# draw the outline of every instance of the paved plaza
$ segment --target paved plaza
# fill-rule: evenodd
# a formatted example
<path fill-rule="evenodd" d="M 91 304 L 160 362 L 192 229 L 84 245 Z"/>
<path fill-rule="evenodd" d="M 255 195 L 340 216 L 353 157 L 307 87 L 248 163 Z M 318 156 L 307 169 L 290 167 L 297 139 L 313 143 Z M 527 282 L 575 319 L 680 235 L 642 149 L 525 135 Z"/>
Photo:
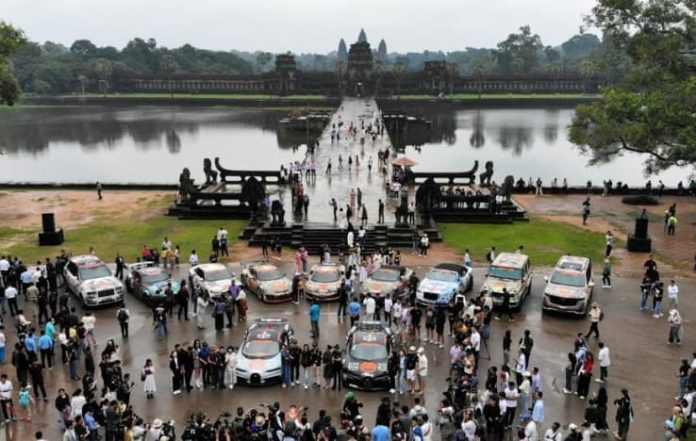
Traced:
<path fill-rule="evenodd" d="M 214 345 L 240 345 L 244 330 L 239 327 L 216 332 L 211 317 L 206 317 L 207 329 L 197 330 L 195 320 L 178 322 L 176 316 L 168 321 L 169 335 L 159 342 L 153 330 L 150 310 L 139 301 L 129 296 L 126 301 L 131 312 L 130 337 L 125 341 L 120 335 L 114 308 L 96 310 L 98 353 L 107 339 L 112 338 L 119 344 L 124 372 L 130 372 L 136 383 L 131 400 L 137 413 L 147 420 L 158 418 L 176 420 L 179 433 L 185 419 L 193 412 L 203 411 L 214 418 L 222 411 L 233 411 L 238 406 L 249 408 L 278 401 L 283 408 L 293 403 L 309 407 L 310 421 L 321 408 L 327 409 L 336 422 L 345 392 L 296 388 L 282 389 L 279 385 L 263 387 L 237 387 L 233 390 L 196 390 L 176 396 L 172 395 L 168 356 L 176 343 L 187 344 L 198 338 Z M 668 326 L 665 319 L 654 319 L 648 314 L 639 312 L 637 281 L 630 279 L 616 279 L 611 291 L 596 287 L 595 296 L 607 315 L 600 327 L 603 340 L 611 350 L 612 364 L 607 385 L 610 401 L 617 397 L 624 386 L 630 390 L 636 417 L 631 433 L 631 439 L 658 439 L 662 432 L 662 424 L 678 391 L 675 374 L 680 357 L 689 358 L 693 345 L 688 318 L 696 314 L 696 309 L 689 295 L 696 288 L 692 281 L 682 281 L 682 313 L 687 318 L 684 347 L 666 345 Z M 573 395 L 562 394 L 566 353 L 572 350 L 575 333 L 588 330 L 590 320 L 541 315 L 542 272 L 535 272 L 532 294 L 513 323 L 494 321 L 487 351 L 483 349 L 479 375 L 484 375 L 488 366 L 502 364 L 502 337 L 505 329 L 512 329 L 514 344 L 526 329 L 530 329 L 535 340 L 530 366 L 538 366 L 541 370 L 546 408 L 546 427 L 555 420 L 565 424 L 582 422 L 586 402 Z M 44 373 L 51 402 L 38 402 L 32 424 L 20 422 L 6 426 L 1 433 L 9 440 L 28 440 L 35 429 L 42 429 L 48 439 L 58 439 L 57 415 L 52 402 L 57 388 L 64 387 L 70 392 L 81 386 L 80 382 L 70 381 L 67 366 L 58 365 Z M 250 297 L 249 321 L 259 317 L 285 317 L 290 321 L 300 344 L 309 343 L 308 304 L 265 305 Z M 431 368 L 424 402 L 433 417 L 443 392 L 450 365 L 447 351 L 452 340 L 446 337 L 445 350 L 424 344 Z M 320 347 L 330 344 L 344 345 L 349 322 L 336 319 L 337 304 L 322 304 Z M 152 358 L 156 369 L 157 392 L 154 400 L 146 400 L 138 376 L 146 358 Z M 365 404 L 362 412 L 368 425 L 372 425 L 379 400 L 386 392 L 357 392 L 357 398 Z M 422 276 L 430 261 L 426 258 L 406 255 L 406 262 Z M 484 278 L 484 269 L 475 268 L 475 293 Z M 392 400 L 412 405 L 414 397 L 391 395 Z M 188 271 L 185 265 L 174 271 L 174 278 L 184 277 Z M 14 379 L 14 371 L 8 361 L 1 369 Z M 8 348 L 15 343 L 15 332 L 8 332 Z M 608 418 L 613 429 L 614 409 L 610 406 Z M 289 258 L 281 265 L 289 272 L 292 267 Z M 596 341 L 590 340 L 589 349 L 596 352 Z M 230 268 L 239 273 L 240 264 L 231 264 Z M 597 384 L 592 382 L 590 394 L 597 390 Z"/>

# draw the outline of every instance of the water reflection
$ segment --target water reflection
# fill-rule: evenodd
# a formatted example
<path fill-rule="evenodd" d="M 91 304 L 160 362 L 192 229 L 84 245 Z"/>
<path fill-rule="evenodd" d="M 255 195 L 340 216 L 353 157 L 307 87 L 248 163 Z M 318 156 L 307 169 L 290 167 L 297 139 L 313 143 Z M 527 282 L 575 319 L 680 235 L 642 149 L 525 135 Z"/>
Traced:
<path fill-rule="evenodd" d="M 515 156 L 520 156 L 524 148 L 531 148 L 534 140 L 531 128 L 518 126 L 510 126 L 504 125 L 499 128 L 497 140 L 500 146 L 505 150 L 511 150 Z"/>

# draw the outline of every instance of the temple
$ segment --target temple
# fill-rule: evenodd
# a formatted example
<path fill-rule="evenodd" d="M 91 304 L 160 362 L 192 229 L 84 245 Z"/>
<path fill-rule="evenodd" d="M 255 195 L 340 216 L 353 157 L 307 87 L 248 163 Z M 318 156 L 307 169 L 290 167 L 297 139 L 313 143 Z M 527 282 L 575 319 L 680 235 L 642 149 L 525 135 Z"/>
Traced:
<path fill-rule="evenodd" d="M 292 53 L 276 54 L 274 71 L 251 75 L 193 75 L 183 74 L 161 75 L 141 75 L 123 78 L 112 85 L 113 92 L 128 93 L 143 93 L 230 94 L 267 94 L 280 96 L 294 94 L 319 94 L 327 96 L 368 96 L 388 97 L 404 94 L 430 94 L 436 96 L 443 94 L 531 94 L 571 94 L 596 93 L 602 84 L 600 78 L 557 75 L 542 75 L 513 77 L 460 75 L 455 66 L 449 65 L 444 61 L 426 61 L 420 71 L 408 71 L 408 59 L 398 59 L 393 66 L 386 66 L 387 48 L 384 38 L 380 41 L 377 50 L 373 50 L 363 29 L 348 50 L 344 39 L 339 40 L 337 60 L 334 70 L 303 71 L 298 69 Z M 326 60 L 316 59 L 315 66 L 326 70 Z"/>

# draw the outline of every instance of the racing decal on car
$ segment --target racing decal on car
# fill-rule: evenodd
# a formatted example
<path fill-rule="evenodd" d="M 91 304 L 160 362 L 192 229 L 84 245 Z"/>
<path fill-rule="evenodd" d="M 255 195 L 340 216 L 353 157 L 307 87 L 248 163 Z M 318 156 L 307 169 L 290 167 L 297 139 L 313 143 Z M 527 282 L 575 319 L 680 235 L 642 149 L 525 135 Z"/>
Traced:
<path fill-rule="evenodd" d="M 360 363 L 359 368 L 360 373 L 365 374 L 374 374 L 377 370 L 377 364 L 378 363 L 365 361 Z"/>

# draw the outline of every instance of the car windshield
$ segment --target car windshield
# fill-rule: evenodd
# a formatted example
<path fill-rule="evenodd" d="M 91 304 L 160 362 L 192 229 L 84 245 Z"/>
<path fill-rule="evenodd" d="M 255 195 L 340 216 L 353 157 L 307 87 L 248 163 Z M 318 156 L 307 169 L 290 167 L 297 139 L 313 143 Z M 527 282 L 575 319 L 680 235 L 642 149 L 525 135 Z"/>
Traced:
<path fill-rule="evenodd" d="M 584 287 L 586 283 L 585 276 L 581 273 L 572 272 L 554 271 L 551 278 L 550 282 L 554 284 L 575 287 Z"/>
<path fill-rule="evenodd" d="M 325 283 L 329 283 L 338 281 L 339 279 L 338 271 L 334 269 L 322 269 L 314 272 L 311 278 L 312 282 Z"/>
<path fill-rule="evenodd" d="M 276 269 L 268 269 L 266 270 L 259 270 L 257 273 L 257 279 L 260 281 L 268 281 L 277 280 L 283 278 L 283 274 L 280 270 Z"/>
<path fill-rule="evenodd" d="M 242 352 L 245 357 L 250 358 L 270 358 L 278 354 L 280 349 L 278 342 L 271 340 L 250 340 L 245 343 Z"/>
<path fill-rule="evenodd" d="M 452 271 L 436 270 L 432 270 L 427 273 L 426 278 L 430 280 L 440 281 L 445 282 L 457 282 L 458 278 L 458 274 Z"/>
<path fill-rule="evenodd" d="M 109 269 L 106 265 L 96 265 L 98 266 L 80 267 L 79 270 L 79 276 L 80 280 L 87 280 L 108 277 L 112 275 Z"/>
<path fill-rule="evenodd" d="M 141 274 L 142 282 L 146 284 L 152 284 L 167 281 L 169 276 L 164 272 L 157 271 L 159 272 L 154 272 L 146 274 Z"/>
<path fill-rule="evenodd" d="M 386 346 L 378 343 L 369 343 L 365 342 L 352 345 L 350 349 L 350 356 L 358 360 L 365 361 L 374 361 L 386 359 L 388 356 L 388 351 Z"/>
<path fill-rule="evenodd" d="M 503 279 L 518 280 L 522 279 L 522 270 L 518 268 L 505 267 L 501 266 L 491 266 L 489 272 L 489 276 L 491 277 Z"/>
<path fill-rule="evenodd" d="M 382 269 L 378 269 L 373 273 L 372 278 L 374 281 L 392 282 L 398 281 L 400 277 L 400 272 L 396 270 Z"/>
<path fill-rule="evenodd" d="M 209 271 L 205 272 L 205 281 L 218 281 L 227 279 L 231 279 L 231 275 L 227 269 L 221 269 Z"/>

